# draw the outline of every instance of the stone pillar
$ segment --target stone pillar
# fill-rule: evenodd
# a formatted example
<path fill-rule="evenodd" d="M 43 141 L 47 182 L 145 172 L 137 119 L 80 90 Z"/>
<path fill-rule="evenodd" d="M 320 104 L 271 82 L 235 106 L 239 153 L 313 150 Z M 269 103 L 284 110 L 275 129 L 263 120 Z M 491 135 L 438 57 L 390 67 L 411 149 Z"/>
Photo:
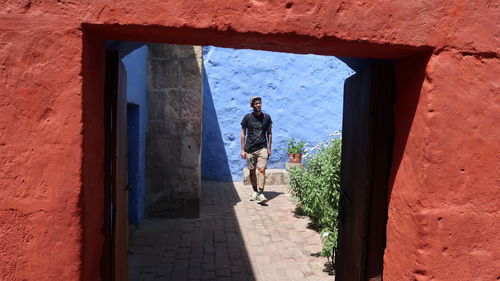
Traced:
<path fill-rule="evenodd" d="M 200 46 L 157 44 L 149 44 L 148 119 L 146 174 L 147 187 L 146 196 L 146 212 L 149 217 L 197 217 L 199 213 L 199 205 L 201 182 L 200 172 L 201 152 L 202 78 L 202 51 Z"/>

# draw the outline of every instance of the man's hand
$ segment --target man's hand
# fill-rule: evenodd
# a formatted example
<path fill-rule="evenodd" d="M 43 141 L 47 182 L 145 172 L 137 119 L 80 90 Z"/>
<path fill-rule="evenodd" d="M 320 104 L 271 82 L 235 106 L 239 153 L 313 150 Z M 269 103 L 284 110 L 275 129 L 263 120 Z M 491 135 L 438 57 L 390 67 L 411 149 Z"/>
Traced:
<path fill-rule="evenodd" d="M 267 149 L 268 155 L 268 159 L 271 157 L 272 153 L 272 149 L 270 148 Z"/>
<path fill-rule="evenodd" d="M 241 155 L 242 159 L 246 159 L 246 153 L 243 149 L 241 152 Z"/>

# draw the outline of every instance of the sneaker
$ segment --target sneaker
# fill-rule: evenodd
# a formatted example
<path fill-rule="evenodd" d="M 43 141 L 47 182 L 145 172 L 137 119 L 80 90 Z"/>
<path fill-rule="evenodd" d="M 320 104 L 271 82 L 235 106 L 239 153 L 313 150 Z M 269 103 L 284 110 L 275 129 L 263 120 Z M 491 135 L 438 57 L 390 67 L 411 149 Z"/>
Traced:
<path fill-rule="evenodd" d="M 250 201 L 256 201 L 258 196 L 258 192 L 256 192 L 254 191 L 251 196 L 250 199 Z"/>
<path fill-rule="evenodd" d="M 257 200 L 259 204 L 265 203 L 269 200 L 263 195 L 265 194 L 262 193 L 258 194 L 257 198 L 256 200 Z"/>

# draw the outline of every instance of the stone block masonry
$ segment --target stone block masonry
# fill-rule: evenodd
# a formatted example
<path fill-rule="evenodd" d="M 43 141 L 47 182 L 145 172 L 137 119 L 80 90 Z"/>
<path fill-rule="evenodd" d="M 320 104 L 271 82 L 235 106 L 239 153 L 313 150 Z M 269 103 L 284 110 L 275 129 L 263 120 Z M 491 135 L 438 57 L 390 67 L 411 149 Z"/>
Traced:
<path fill-rule="evenodd" d="M 195 217 L 199 216 L 200 180 L 201 126 L 202 100 L 202 57 L 201 47 L 184 45 L 149 44 L 148 116 L 148 128 L 146 149 L 147 153 L 146 160 L 147 169 L 146 214 L 151 217 Z"/>
<path fill-rule="evenodd" d="M 266 180 L 266 187 L 272 185 L 285 185 L 289 184 L 290 180 L 288 173 L 285 169 L 267 169 L 265 174 Z M 243 184 L 246 185 L 251 185 L 250 178 L 250 176 L 248 168 L 243 168 Z M 257 177 L 259 176 L 257 173 Z"/>

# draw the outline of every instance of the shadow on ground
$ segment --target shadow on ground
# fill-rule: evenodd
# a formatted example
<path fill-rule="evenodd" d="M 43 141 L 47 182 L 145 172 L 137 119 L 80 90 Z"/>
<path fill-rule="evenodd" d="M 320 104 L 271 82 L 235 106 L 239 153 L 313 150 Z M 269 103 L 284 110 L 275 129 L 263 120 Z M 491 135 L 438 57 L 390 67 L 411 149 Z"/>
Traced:
<path fill-rule="evenodd" d="M 268 200 L 269 201 L 270 201 L 279 196 L 285 193 L 281 192 L 267 191 L 264 191 L 264 194 Z"/>
<path fill-rule="evenodd" d="M 129 280 L 165 280 L 186 281 L 203 280 L 232 281 L 329 281 L 334 279 L 323 271 L 325 258 L 315 257 L 310 255 L 321 250 L 320 236 L 312 230 L 307 229 L 308 219 L 294 217 L 291 213 L 295 207 L 290 201 L 290 196 L 285 186 L 274 186 L 266 187 L 265 195 L 270 199 L 268 208 L 249 200 L 253 188 L 239 183 L 202 181 L 201 216 L 197 219 L 146 219 L 144 224 L 131 236 L 130 244 L 133 254 L 129 255 Z"/>
<path fill-rule="evenodd" d="M 133 251 L 133 255 L 129 255 L 129 279 L 133 281 L 138 280 L 173 280 L 177 281 L 190 280 L 233 280 L 256 281 L 233 207 L 241 200 L 231 182 L 202 182 L 201 215 L 199 219 L 146 219 L 144 225 L 134 233 L 130 245 Z"/>

